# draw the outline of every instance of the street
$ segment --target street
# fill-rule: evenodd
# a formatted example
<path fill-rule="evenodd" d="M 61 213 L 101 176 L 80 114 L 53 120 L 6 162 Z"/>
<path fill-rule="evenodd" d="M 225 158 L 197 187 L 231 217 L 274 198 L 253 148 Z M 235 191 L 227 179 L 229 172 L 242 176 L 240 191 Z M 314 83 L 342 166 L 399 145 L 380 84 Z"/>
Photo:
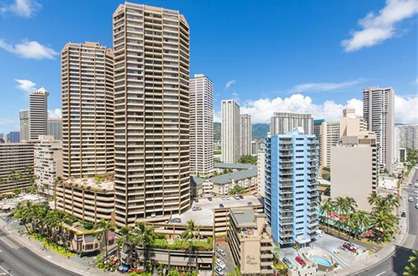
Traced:
<path fill-rule="evenodd" d="M 47 261 L 26 248 L 22 247 L 8 236 L 4 231 L 0 230 L 0 275 L 26 276 L 30 275 L 37 276 L 55 276 L 59 275 L 66 276 L 73 276 L 78 275 L 53 264 Z"/>
<path fill-rule="evenodd" d="M 411 256 L 412 250 L 418 250 L 418 240 L 417 236 L 418 232 L 418 211 L 415 207 L 416 202 L 415 198 L 418 194 L 414 194 L 414 190 L 418 191 L 418 188 L 414 188 L 414 184 L 418 179 L 418 170 L 415 170 L 415 173 L 412 179 L 412 185 L 405 188 L 405 190 L 408 194 L 408 197 L 411 196 L 414 198 L 414 202 L 408 202 L 409 216 L 409 229 L 407 238 L 402 246 L 397 246 L 394 254 L 390 258 L 366 271 L 355 275 L 364 276 L 369 276 L 374 275 L 383 276 L 402 275 L 405 265 L 407 264 L 409 255 Z"/>

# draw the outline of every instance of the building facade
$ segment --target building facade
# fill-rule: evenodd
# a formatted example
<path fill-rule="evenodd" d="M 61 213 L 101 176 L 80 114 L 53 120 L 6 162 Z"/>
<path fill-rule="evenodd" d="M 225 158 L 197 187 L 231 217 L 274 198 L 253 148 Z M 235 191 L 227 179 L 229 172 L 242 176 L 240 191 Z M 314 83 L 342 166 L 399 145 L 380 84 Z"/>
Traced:
<path fill-rule="evenodd" d="M 367 123 L 369 131 L 373 131 L 376 135 L 379 157 L 380 168 L 388 170 L 387 171 L 392 173 L 392 165 L 394 161 L 394 155 L 393 157 L 394 147 L 394 90 L 391 88 L 372 88 L 363 90 L 363 116 Z"/>
<path fill-rule="evenodd" d="M 318 168 L 318 144 L 314 135 L 307 135 L 296 131 L 288 134 L 275 135 L 267 139 L 266 161 L 265 206 L 265 211 L 270 225 L 271 225 L 273 240 L 281 245 L 306 244 L 316 239 L 319 222 L 319 216 L 318 212 L 319 200 L 318 184 L 316 179 Z"/>
<path fill-rule="evenodd" d="M 62 119 L 58 118 L 53 118 L 55 119 L 49 118 L 48 121 L 48 134 L 49 136 L 53 136 L 55 140 L 62 140 Z"/>
<path fill-rule="evenodd" d="M 213 171 L 213 153 L 214 149 L 213 142 L 213 84 L 205 75 L 197 74 L 193 76 L 195 77 L 190 79 L 190 158 L 191 174 L 208 175 Z"/>
<path fill-rule="evenodd" d="M 189 121 L 190 117 L 189 72 L 189 26 L 184 16 L 177 11 L 130 3 L 126 3 L 118 6 L 113 15 L 113 44 L 115 60 L 115 191 L 115 217 L 117 225 L 132 225 L 136 220 L 160 218 L 183 212 L 190 207 L 190 166 Z"/>
<path fill-rule="evenodd" d="M 311 114 L 298 113 L 284 112 L 275 112 L 271 118 L 270 129 L 270 134 L 273 135 L 282 134 L 286 134 L 293 131 L 297 128 L 302 128 L 305 134 L 313 134 L 314 123 Z"/>
<path fill-rule="evenodd" d="M 227 237 L 228 243 L 236 266 L 240 267 L 240 275 L 273 275 L 273 270 L 272 266 L 273 260 L 273 241 L 271 237 L 271 232 L 264 214 L 257 213 L 251 207 L 247 207 L 243 208 L 231 208 L 229 215 L 230 216 Z"/>
<path fill-rule="evenodd" d="M 369 195 L 376 190 L 378 183 L 378 173 L 379 169 L 378 158 L 378 152 L 376 142 L 376 135 L 372 132 L 363 132 L 356 136 L 342 136 L 342 142 L 332 148 L 331 163 L 331 198 L 344 197 L 352 197 L 358 203 L 358 208 L 367 211 L 371 210 L 368 200 Z"/>
<path fill-rule="evenodd" d="M 34 149 L 32 143 L 6 143 L 4 144 L 0 144 L 0 194 L 7 192 L 12 192 L 18 189 L 24 189 L 32 187 L 34 158 Z"/>
<path fill-rule="evenodd" d="M 54 196 L 54 187 L 58 179 L 62 177 L 63 173 L 62 156 L 62 146 L 61 141 L 55 140 L 53 136 L 39 136 L 39 140 L 34 146 L 34 171 L 35 183 L 37 187 L 38 192 L 49 197 Z"/>
<path fill-rule="evenodd" d="M 113 55 L 111 50 L 93 42 L 79 43 L 67 43 L 61 53 L 62 114 L 63 131 L 62 135 L 63 147 L 63 177 L 85 177 L 113 173 L 114 165 L 114 108 L 113 75 Z"/>
<path fill-rule="evenodd" d="M 264 198 L 265 196 L 265 182 L 266 174 L 265 176 L 266 158 L 266 154 L 265 147 L 264 149 L 259 151 L 257 154 L 257 190 L 259 195 Z"/>
<path fill-rule="evenodd" d="M 399 148 L 414 149 L 418 149 L 418 124 L 414 124 L 416 125 L 400 125 L 396 127 L 398 134 L 398 139 L 397 143 Z"/>
<path fill-rule="evenodd" d="M 28 141 L 29 139 L 29 111 L 27 110 L 23 110 L 19 112 L 20 128 L 20 139 L 23 143 L 23 141 Z"/>
<path fill-rule="evenodd" d="M 238 104 L 235 100 L 229 99 L 231 100 L 223 100 L 221 104 L 222 121 L 221 126 L 221 153 L 222 151 L 221 161 L 225 163 L 233 163 L 237 162 L 240 157 L 240 108 Z"/>
<path fill-rule="evenodd" d="M 48 108 L 48 97 L 49 93 L 44 88 L 40 88 L 29 95 L 29 140 L 37 140 L 40 135 L 47 135 L 47 130 Z"/>
<path fill-rule="evenodd" d="M 20 141 L 20 132 L 18 131 L 13 131 L 9 132 L 6 136 L 6 142 L 9 143 L 19 143 Z"/>
<path fill-rule="evenodd" d="M 248 155 L 252 155 L 252 130 L 251 115 L 247 114 L 241 114 L 240 117 L 240 154 L 241 156 Z"/>
<path fill-rule="evenodd" d="M 320 168 L 325 167 L 330 168 L 331 162 L 331 148 L 336 145 L 337 145 L 340 139 L 340 122 L 329 122 L 323 121 L 320 127 L 319 145 L 320 155 Z"/>

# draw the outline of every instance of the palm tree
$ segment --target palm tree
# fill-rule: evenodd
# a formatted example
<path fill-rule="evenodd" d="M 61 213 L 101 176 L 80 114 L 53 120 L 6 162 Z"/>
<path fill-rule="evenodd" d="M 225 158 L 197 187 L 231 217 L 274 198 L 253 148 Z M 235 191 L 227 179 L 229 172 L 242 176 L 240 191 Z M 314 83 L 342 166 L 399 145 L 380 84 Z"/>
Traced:
<path fill-rule="evenodd" d="M 148 261 L 148 257 L 149 249 L 152 245 L 154 241 L 155 237 L 155 234 L 153 229 L 145 224 L 144 222 L 137 222 L 134 228 L 134 233 L 136 242 L 135 243 L 139 246 L 143 248 L 144 262 L 144 266 L 145 268 Z"/>
<path fill-rule="evenodd" d="M 389 213 L 385 210 L 379 210 L 381 211 L 373 212 L 372 216 L 372 220 L 373 232 L 374 230 L 376 240 L 381 242 L 385 242 L 391 239 L 395 233 L 397 228 L 398 220 L 398 219 L 394 214 L 390 213 Z"/>
<path fill-rule="evenodd" d="M 198 268 L 198 264 L 197 259 L 195 256 L 195 248 L 193 240 L 197 238 L 195 237 L 199 236 L 198 231 L 199 231 L 197 226 L 196 225 L 193 220 L 188 220 L 187 223 L 185 231 L 181 234 L 181 237 L 188 242 L 190 254 L 191 257 L 195 259 L 195 265 L 197 270 Z"/>
<path fill-rule="evenodd" d="M 348 225 L 351 230 L 352 236 L 358 238 L 358 236 L 370 227 L 370 223 L 371 223 L 368 213 L 363 211 L 357 211 L 350 214 L 348 222 Z"/>
<path fill-rule="evenodd" d="M 113 228 L 111 223 L 109 221 L 102 219 L 101 219 L 98 224 L 98 227 L 101 228 L 102 232 L 102 239 L 104 240 L 105 246 L 105 260 L 107 259 L 108 251 L 108 235 L 109 231 Z"/>
<path fill-rule="evenodd" d="M 418 250 L 415 250 L 411 256 L 409 258 L 408 263 L 403 273 L 404 276 L 414 276 L 418 275 Z"/>
<path fill-rule="evenodd" d="M 325 218 L 327 226 L 327 230 L 329 230 L 329 224 L 330 216 L 331 212 L 335 211 L 335 202 L 329 198 L 323 203 L 321 208 L 325 215 Z"/>

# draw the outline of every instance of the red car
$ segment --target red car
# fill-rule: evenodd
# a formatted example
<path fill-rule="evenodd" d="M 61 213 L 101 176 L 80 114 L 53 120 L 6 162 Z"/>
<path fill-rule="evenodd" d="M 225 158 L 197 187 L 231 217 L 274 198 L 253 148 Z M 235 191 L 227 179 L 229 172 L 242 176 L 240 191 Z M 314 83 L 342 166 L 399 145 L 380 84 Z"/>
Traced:
<path fill-rule="evenodd" d="M 306 263 L 301 256 L 299 256 L 299 255 L 295 257 L 296 262 L 302 266 L 302 267 L 306 265 Z"/>
<path fill-rule="evenodd" d="M 345 243 L 344 242 L 342 246 L 345 250 L 346 249 L 352 252 L 352 253 L 356 253 L 357 251 L 357 249 L 353 244 L 346 242 Z"/>

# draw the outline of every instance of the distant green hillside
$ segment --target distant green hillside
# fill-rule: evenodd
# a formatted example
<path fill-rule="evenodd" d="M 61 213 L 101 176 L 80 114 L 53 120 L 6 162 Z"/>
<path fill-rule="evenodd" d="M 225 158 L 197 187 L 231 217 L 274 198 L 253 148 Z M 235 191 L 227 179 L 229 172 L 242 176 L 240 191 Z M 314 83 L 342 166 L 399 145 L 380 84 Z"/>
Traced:
<path fill-rule="evenodd" d="M 269 130 L 269 124 L 262 123 L 252 124 L 252 131 L 253 139 L 255 139 L 266 138 Z"/>
<path fill-rule="evenodd" d="M 269 130 L 269 124 L 259 123 L 252 125 L 252 131 L 253 139 L 255 139 L 266 138 Z M 214 142 L 220 141 L 221 139 L 221 123 L 217 122 L 214 122 L 214 127 L 213 131 L 214 135 Z"/>

